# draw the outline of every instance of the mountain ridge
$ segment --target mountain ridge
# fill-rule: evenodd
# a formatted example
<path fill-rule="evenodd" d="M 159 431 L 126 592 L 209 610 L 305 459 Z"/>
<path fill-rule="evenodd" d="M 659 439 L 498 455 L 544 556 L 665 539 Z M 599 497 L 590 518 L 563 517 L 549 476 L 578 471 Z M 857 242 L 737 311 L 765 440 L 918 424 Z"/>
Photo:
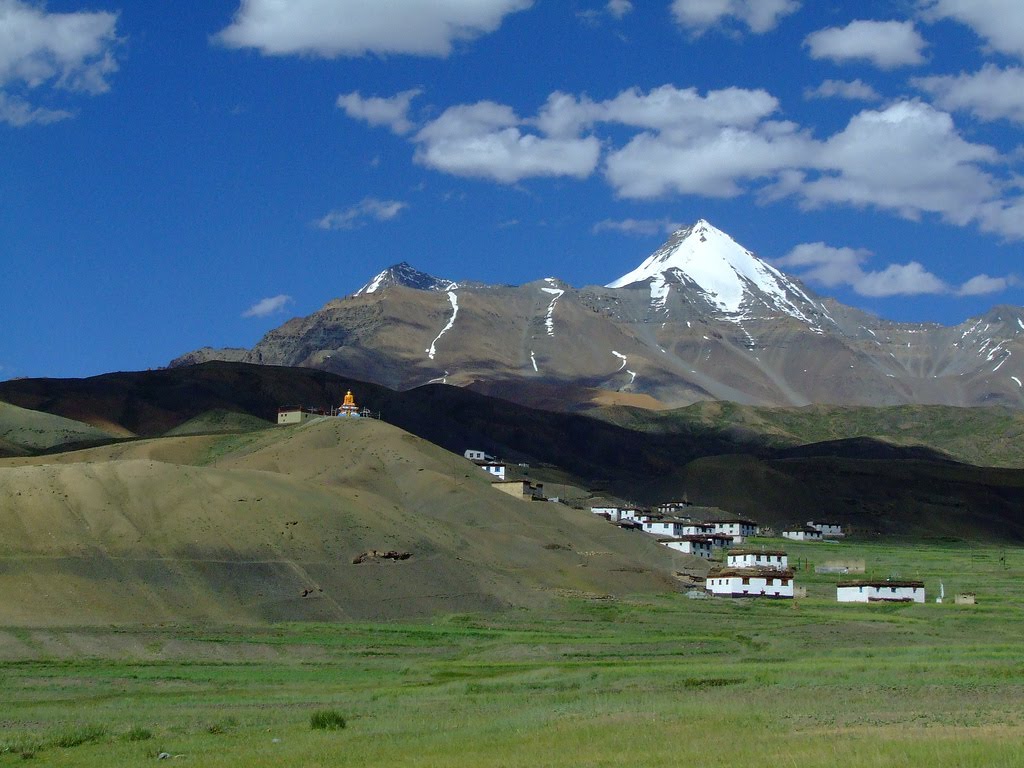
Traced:
<path fill-rule="evenodd" d="M 271 330 L 250 351 L 200 349 L 171 361 L 171 367 L 216 359 L 318 368 L 404 390 L 433 381 L 466 386 L 493 385 L 516 391 L 510 397 L 529 404 L 533 388 L 593 393 L 594 402 L 611 397 L 639 398 L 651 407 L 679 407 L 708 399 L 767 406 L 932 404 L 962 406 L 999 404 L 1024 409 L 1024 309 L 1002 305 L 956 326 L 888 321 L 816 294 L 703 220 L 674 233 L 656 253 L 607 286 L 573 287 L 553 276 L 517 286 L 448 281 L 425 274 L 404 263 L 383 271 L 353 295 L 333 300 L 317 311 Z M 590 399 L 566 401 L 565 408 L 591 408 Z"/>

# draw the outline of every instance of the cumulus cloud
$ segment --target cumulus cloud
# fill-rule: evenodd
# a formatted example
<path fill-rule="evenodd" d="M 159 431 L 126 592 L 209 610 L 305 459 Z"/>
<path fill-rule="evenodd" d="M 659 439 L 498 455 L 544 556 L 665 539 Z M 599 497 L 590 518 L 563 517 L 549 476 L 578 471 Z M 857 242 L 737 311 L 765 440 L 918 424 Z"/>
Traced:
<path fill-rule="evenodd" d="M 503 183 L 514 183 L 526 178 L 544 176 L 564 176 L 584 178 L 590 175 L 596 167 L 600 153 L 600 141 L 594 137 L 551 137 L 520 130 L 525 124 L 510 107 L 487 101 L 452 107 L 422 128 L 415 136 L 417 147 L 414 159 L 425 166 L 459 176 L 487 178 Z"/>
<path fill-rule="evenodd" d="M 775 261 L 777 265 L 796 270 L 799 278 L 830 288 L 849 286 L 857 295 L 880 298 L 904 295 L 951 294 L 962 296 L 975 296 L 1002 291 L 1017 281 L 1011 277 L 991 277 L 983 273 L 971 278 L 958 288 L 953 287 L 915 261 L 904 264 L 889 264 L 879 270 L 866 270 L 863 265 L 874 255 L 868 250 L 829 246 L 822 242 L 799 244 L 785 256 Z"/>
<path fill-rule="evenodd" d="M 421 94 L 423 90 L 418 88 L 403 91 L 390 98 L 376 97 L 364 97 L 358 92 L 339 95 L 336 103 L 349 117 L 362 120 L 373 126 L 388 126 L 393 133 L 400 136 L 409 132 L 415 127 L 408 117 L 412 99 Z"/>
<path fill-rule="evenodd" d="M 254 304 L 242 313 L 242 317 L 247 318 L 263 318 L 283 311 L 286 306 L 293 301 L 292 296 L 282 294 L 262 299 Z"/>
<path fill-rule="evenodd" d="M 957 76 L 936 76 L 922 77 L 912 80 L 913 85 L 930 94 L 937 105 L 946 110 L 962 110 L 970 112 L 982 120 L 990 121 L 1005 119 L 1024 124 L 1024 68 L 1012 67 L 1004 69 L 987 63 L 980 71 L 970 74 L 963 73 Z"/>
<path fill-rule="evenodd" d="M 358 203 L 346 209 L 340 210 L 333 210 L 321 218 L 316 224 L 318 228 L 325 230 L 353 229 L 363 226 L 369 221 L 388 221 L 394 219 L 409 205 L 405 202 L 368 197 Z"/>
<path fill-rule="evenodd" d="M 681 228 L 681 223 L 667 218 L 657 219 L 640 219 L 629 218 L 621 220 L 606 219 L 595 224 L 592 228 L 592 233 L 597 234 L 610 231 L 629 235 L 648 236 L 660 234 L 670 234 Z"/>
<path fill-rule="evenodd" d="M 818 87 L 805 89 L 804 98 L 809 99 L 840 98 L 855 101 L 878 101 L 882 98 L 873 87 L 859 79 L 851 81 L 845 81 L 826 79 Z"/>
<path fill-rule="evenodd" d="M 819 30 L 807 36 L 805 42 L 813 59 L 827 59 L 837 63 L 861 60 L 867 61 L 882 69 L 891 69 L 899 66 L 918 64 L 924 61 L 922 52 L 927 44 L 914 27 L 912 22 L 857 20 L 841 28 L 836 27 Z"/>
<path fill-rule="evenodd" d="M 363 55 L 367 53 L 424 55 L 443 57 L 449 55 L 455 42 L 469 40 L 496 30 L 508 14 L 530 8 L 532 0 L 439 0 L 430 3 L 419 0 L 329 0 L 243 0 L 231 24 L 216 36 L 217 41 L 230 48 L 254 48 L 266 55 L 312 54 L 328 58 Z"/>
<path fill-rule="evenodd" d="M 880 271 L 867 271 L 862 266 L 872 255 L 870 251 L 845 247 L 837 248 L 829 246 L 822 242 L 797 245 L 789 254 L 774 262 L 780 266 L 800 269 L 798 275 L 803 279 L 831 288 L 845 285 L 851 287 L 859 295 L 871 297 L 950 293 L 950 288 L 941 279 L 929 272 L 918 261 L 905 264 L 890 264 Z"/>
<path fill-rule="evenodd" d="M 71 116 L 69 112 L 33 106 L 27 97 L 34 89 L 46 87 L 96 95 L 109 90 L 108 76 L 118 69 L 113 51 L 117 41 L 116 32 L 117 14 L 104 12 L 47 13 L 43 5 L 17 0 L 0 0 L 0 121 L 16 126 L 57 121 Z"/>
<path fill-rule="evenodd" d="M 673 0 L 671 11 L 673 16 L 678 24 L 692 33 L 699 35 L 711 28 L 730 22 L 742 24 L 755 34 L 761 34 L 769 31 L 775 27 L 783 17 L 797 11 L 800 7 L 798 0 Z"/>
<path fill-rule="evenodd" d="M 813 166 L 823 173 L 810 179 L 799 172 L 783 175 L 778 186 L 799 195 L 808 207 L 838 203 L 892 210 L 907 218 L 916 219 L 923 213 L 937 213 L 951 223 L 963 225 L 977 218 L 981 204 L 999 197 L 1000 189 L 994 178 L 979 165 L 998 162 L 999 155 L 992 147 L 968 142 L 959 135 L 949 114 L 917 101 L 902 101 L 878 111 L 866 110 L 853 117 L 844 130 L 826 140 L 813 159 Z"/>
<path fill-rule="evenodd" d="M 1017 0 L 922 0 L 925 18 L 932 20 L 943 19 L 953 19 L 971 27 L 994 50 L 1024 59 L 1024 5 Z"/>

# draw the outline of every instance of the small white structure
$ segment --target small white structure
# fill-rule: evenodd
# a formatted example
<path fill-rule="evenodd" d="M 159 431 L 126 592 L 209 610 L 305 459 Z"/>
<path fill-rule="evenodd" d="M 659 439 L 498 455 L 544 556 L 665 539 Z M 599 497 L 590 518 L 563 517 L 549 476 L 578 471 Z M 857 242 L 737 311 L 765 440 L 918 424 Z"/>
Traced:
<path fill-rule="evenodd" d="M 833 522 L 821 522 L 807 521 L 807 527 L 816 529 L 821 532 L 822 536 L 830 538 L 842 537 L 845 535 L 842 528 L 841 524 Z"/>
<path fill-rule="evenodd" d="M 807 526 L 794 526 L 785 528 L 782 534 L 784 538 L 796 541 L 804 541 L 809 542 L 822 540 L 822 534 L 820 530 Z"/>
<path fill-rule="evenodd" d="M 494 477 L 499 480 L 506 480 L 506 466 L 504 463 L 494 462 L 477 462 L 479 467 Z"/>
<path fill-rule="evenodd" d="M 794 580 L 792 571 L 760 568 L 727 568 L 710 572 L 706 579 L 706 591 L 714 596 L 738 598 L 743 597 L 764 597 L 790 599 L 794 597 Z"/>
<path fill-rule="evenodd" d="M 709 536 L 716 533 L 714 525 L 710 523 L 696 522 L 690 522 L 682 526 L 682 535 L 690 535 Z"/>
<path fill-rule="evenodd" d="M 313 419 L 326 415 L 321 412 L 297 406 L 283 406 L 278 409 L 277 422 L 278 425 L 284 425 L 301 424 Z"/>
<path fill-rule="evenodd" d="M 495 460 L 495 457 L 488 454 L 481 450 L 467 449 L 464 453 L 465 458 L 475 462 L 490 462 Z"/>
<path fill-rule="evenodd" d="M 667 538 L 659 539 L 659 543 L 664 545 L 671 549 L 687 554 L 698 556 L 707 559 L 711 559 L 714 546 L 712 541 L 709 537 L 697 536 L 684 536 L 676 538 Z"/>
<path fill-rule="evenodd" d="M 756 535 L 758 531 L 758 524 L 754 521 L 742 519 L 715 519 L 706 521 L 706 522 L 714 526 L 714 533 L 729 535 L 741 539 Z"/>
<path fill-rule="evenodd" d="M 788 570 L 788 555 L 782 550 L 766 550 L 744 549 L 731 549 L 727 554 L 727 566 L 731 568 L 772 568 L 780 570 Z"/>
<path fill-rule="evenodd" d="M 839 582 L 837 586 L 837 602 L 858 602 L 862 603 L 881 602 L 906 602 L 925 603 L 924 583 L 920 581 L 866 580 Z"/>

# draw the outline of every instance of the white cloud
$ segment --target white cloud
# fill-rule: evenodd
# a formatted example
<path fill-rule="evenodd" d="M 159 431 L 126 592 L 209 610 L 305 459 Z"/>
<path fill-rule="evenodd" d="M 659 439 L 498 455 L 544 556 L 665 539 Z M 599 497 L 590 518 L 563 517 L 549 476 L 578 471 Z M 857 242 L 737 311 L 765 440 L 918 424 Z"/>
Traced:
<path fill-rule="evenodd" d="M 242 317 L 247 318 L 255 317 L 262 318 L 281 312 L 287 305 L 293 301 L 291 296 L 281 294 L 276 296 L 265 298 L 257 302 L 242 313 Z"/>
<path fill-rule="evenodd" d="M 677 23 L 698 36 L 711 28 L 722 24 L 727 21 L 742 22 L 752 33 L 761 34 L 769 31 L 776 26 L 781 18 L 800 9 L 800 3 L 796 0 L 673 0 L 671 11 Z"/>
<path fill-rule="evenodd" d="M 333 210 L 321 218 L 317 223 L 317 227 L 324 230 L 352 229 L 363 226 L 370 220 L 377 221 L 389 221 L 398 216 L 409 205 L 404 202 L 392 200 L 382 200 L 372 197 L 368 197 L 357 204 L 342 210 Z"/>
<path fill-rule="evenodd" d="M 0 90 L 0 122 L 16 127 L 22 127 L 33 123 L 48 124 L 72 117 L 72 113 L 64 110 L 53 110 L 40 107 L 35 107 L 28 102 L 21 98 L 7 95 Z"/>
<path fill-rule="evenodd" d="M 932 76 L 913 79 L 912 84 L 932 95 L 937 105 L 946 110 L 966 110 L 983 120 L 1007 119 L 1019 123 L 1024 123 L 1024 68 L 1014 67 L 1003 69 L 988 63 L 979 71 L 972 74 L 963 73 L 957 76 Z"/>
<path fill-rule="evenodd" d="M 1017 0 L 922 0 L 921 4 L 925 12 L 925 17 L 931 20 L 942 19 L 953 19 L 970 27 L 994 49 L 1000 52 L 1024 58 L 1024 5 Z"/>
<path fill-rule="evenodd" d="M 926 44 L 911 22 L 857 20 L 840 29 L 836 27 L 819 30 L 808 35 L 805 39 L 812 59 L 828 59 L 837 63 L 861 60 L 866 60 L 883 69 L 889 69 L 904 65 L 920 64 L 924 61 L 922 52 Z"/>
<path fill-rule="evenodd" d="M 417 145 L 415 160 L 425 166 L 459 176 L 488 178 L 503 183 L 515 183 L 525 178 L 544 176 L 565 176 L 584 178 L 590 175 L 596 166 L 600 155 L 600 142 L 595 137 L 545 137 L 519 130 L 524 122 L 507 106 L 485 101 L 474 104 L 451 107 L 434 120 L 423 127 L 415 137 Z"/>
<path fill-rule="evenodd" d="M 401 135 L 409 132 L 415 127 L 408 117 L 412 99 L 421 94 L 423 90 L 417 88 L 401 92 L 390 98 L 374 97 L 364 97 L 358 92 L 339 95 L 336 105 L 345 111 L 346 115 L 354 119 L 360 119 L 374 126 L 388 126 L 394 134 Z"/>
<path fill-rule="evenodd" d="M 46 86 L 79 93 L 99 94 L 109 90 L 108 76 L 118 69 L 112 50 L 117 43 L 116 32 L 117 14 L 104 12 L 47 13 L 42 5 L 18 0 L 0 0 L 0 121 L 17 126 L 33 123 L 49 123 L 69 117 L 70 112 L 33 106 L 26 97 L 32 90 Z"/>
<path fill-rule="evenodd" d="M 1000 292 L 1005 290 L 1012 285 L 1015 285 L 1017 281 L 1011 277 L 990 277 L 989 275 L 982 273 L 966 281 L 959 289 L 957 293 L 962 296 L 974 296 L 983 295 Z"/>
<path fill-rule="evenodd" d="M 856 101 L 877 101 L 882 98 L 873 87 L 859 79 L 851 81 L 844 81 L 828 79 L 815 88 L 805 89 L 804 94 L 805 99 L 832 98 L 839 98 Z"/>
<path fill-rule="evenodd" d="M 659 234 L 670 234 L 682 227 L 681 223 L 666 218 L 658 219 L 640 219 L 628 218 L 623 220 L 613 220 L 607 219 L 597 223 L 592 228 L 592 232 L 596 234 L 609 231 L 630 235 L 647 236 Z"/>
<path fill-rule="evenodd" d="M 998 153 L 991 147 L 967 142 L 960 136 L 948 114 L 916 101 L 903 101 L 879 111 L 864 111 L 853 117 L 844 130 L 828 139 L 808 165 L 824 172 L 810 181 L 798 172 L 784 176 L 778 187 L 800 195 L 807 206 L 840 203 L 892 210 L 905 217 L 915 219 L 923 213 L 934 213 L 957 225 L 964 225 L 978 217 L 979 206 L 1000 196 L 997 181 L 978 164 L 998 162 Z"/>
<path fill-rule="evenodd" d="M 607 12 L 618 20 L 634 10 L 633 3 L 629 0 L 608 0 L 606 7 Z"/>
<path fill-rule="evenodd" d="M 243 0 L 230 25 L 216 36 L 222 44 L 232 48 L 255 48 L 267 55 L 313 54 L 329 58 L 363 55 L 367 53 L 448 56 L 455 42 L 472 39 L 497 30 L 506 15 L 531 7 L 532 0 L 391 0 L 287 0 Z"/>
<path fill-rule="evenodd" d="M 846 247 L 836 248 L 822 242 L 800 244 L 774 263 L 782 267 L 795 268 L 800 278 L 829 288 L 848 286 L 859 295 L 877 298 L 905 295 L 954 294 L 961 296 L 973 296 L 999 292 L 1016 283 L 1013 277 L 991 277 L 983 273 L 971 278 L 958 288 L 954 288 L 915 261 L 904 264 L 889 264 L 877 271 L 864 270 L 863 264 L 873 255 L 870 251 Z"/>
<path fill-rule="evenodd" d="M 800 278 L 831 288 L 843 285 L 849 286 L 859 295 L 871 297 L 887 297 L 901 295 L 941 294 L 950 292 L 950 288 L 939 278 L 925 269 L 920 263 L 890 264 L 880 271 L 864 271 L 862 264 L 872 256 L 871 252 L 861 249 L 831 247 L 822 242 L 797 245 L 789 254 L 774 262 L 780 266 L 800 268 Z"/>

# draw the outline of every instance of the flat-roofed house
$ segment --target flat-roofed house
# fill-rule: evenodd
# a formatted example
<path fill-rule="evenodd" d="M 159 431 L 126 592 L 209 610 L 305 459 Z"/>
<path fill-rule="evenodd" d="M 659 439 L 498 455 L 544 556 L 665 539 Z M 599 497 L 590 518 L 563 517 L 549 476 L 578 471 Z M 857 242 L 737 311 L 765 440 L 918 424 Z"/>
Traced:
<path fill-rule="evenodd" d="M 808 526 L 789 526 L 783 532 L 783 537 L 790 540 L 811 542 L 812 541 L 821 541 L 823 537 L 821 531 L 815 528 Z"/>
<path fill-rule="evenodd" d="M 761 568 L 733 568 L 728 567 L 711 571 L 706 578 L 705 583 L 706 591 L 714 596 L 737 598 L 744 597 L 762 597 L 790 599 L 794 597 L 794 580 L 793 571 Z"/>
<path fill-rule="evenodd" d="M 871 580 L 856 580 L 837 582 L 837 602 L 858 602 L 862 603 L 885 602 L 906 602 L 925 603 L 925 590 L 923 581 Z"/>
<path fill-rule="evenodd" d="M 658 542 L 669 548 L 683 553 L 693 555 L 707 559 L 711 559 L 714 547 L 712 541 L 709 537 L 699 536 L 683 536 L 676 538 L 660 538 Z"/>
<path fill-rule="evenodd" d="M 726 565 L 731 568 L 772 568 L 780 570 L 788 570 L 788 556 L 783 550 L 763 550 L 740 548 L 733 548 L 726 554 Z"/>

